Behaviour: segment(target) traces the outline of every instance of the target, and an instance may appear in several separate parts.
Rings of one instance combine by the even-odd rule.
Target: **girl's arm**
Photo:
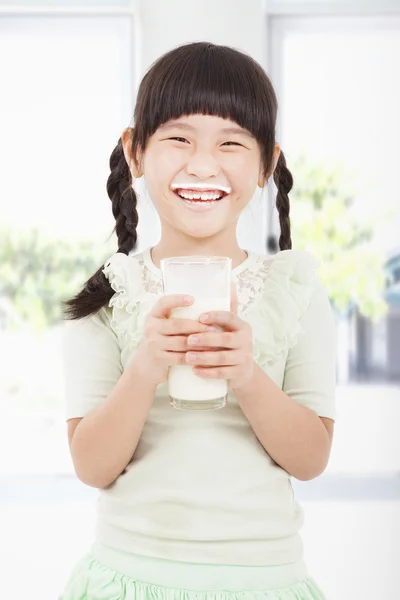
[[[283,392],[258,365],[255,365],[254,376],[245,388],[235,390],[236,397],[243,412],[259,440],[273,460],[298,480],[310,480],[321,474],[327,466],[331,449],[334,422],[330,419],[322,419],[307,406],[303,406]]]
[[[255,364],[253,375],[245,387],[234,390],[241,408],[261,443],[272,458],[290,474],[301,480],[309,480],[321,474],[327,466],[330,454],[334,429],[336,374],[336,333],[333,315],[325,288],[320,284],[320,289],[314,296],[302,323],[303,329],[295,346],[288,351],[286,362],[282,389],[259,367]]]
[[[200,352],[191,362],[196,365],[195,372],[204,377],[222,377],[228,379],[240,406],[260,442],[273,460],[290,474],[301,480],[311,479],[322,473],[327,466],[331,448],[335,413],[336,357],[335,325],[329,299],[321,281],[302,320],[302,330],[295,345],[287,352],[282,389],[254,362],[252,346],[252,331],[248,324],[238,317],[235,311],[211,311],[206,321],[226,328],[224,333],[208,333],[197,336],[198,344],[215,348],[224,348],[224,351]],[[190,345],[192,335],[188,340]]]
[[[136,355],[128,369],[124,371],[108,398],[98,406],[86,414],[77,425],[70,441],[70,451],[76,474],[83,483],[98,488],[104,488],[110,485],[119,476],[131,459],[138,443],[146,419],[153,402],[157,386],[143,376]]]
[[[192,303],[193,299],[185,303],[182,295],[168,295],[159,299],[146,319],[142,340],[128,367],[123,372],[119,342],[110,324],[110,315],[104,308],[90,318],[67,322],[63,343],[63,350],[69,444],[74,467],[78,478],[87,485],[99,488],[108,487],[122,473],[134,454],[159,383],[167,380],[169,366],[184,363],[188,334],[208,331],[208,327],[190,319],[168,317],[172,309]]]

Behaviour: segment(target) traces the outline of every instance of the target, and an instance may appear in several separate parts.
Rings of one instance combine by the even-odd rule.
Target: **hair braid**
[[[137,199],[135,192],[132,187],[132,177],[123,152],[122,139],[120,138],[110,157],[109,163],[111,171],[107,181],[107,192],[112,203],[112,210],[116,223],[112,233],[116,232],[118,241],[118,251],[127,254],[137,245],[137,233],[136,229],[138,224]],[[108,280],[102,271],[105,265],[101,265],[94,275],[86,281],[81,291],[71,299],[63,302],[65,318],[70,319],[80,319],[95,313],[108,303],[114,293]]]
[[[280,250],[292,249],[291,231],[290,216],[290,203],[288,195],[293,186],[293,178],[286,164],[285,156],[281,150],[279,157],[273,176],[277,188],[276,205],[279,216],[280,228],[281,232],[279,240],[279,246]]]
[[[124,155],[121,137],[111,155],[109,163],[111,171],[107,181],[107,192],[112,204],[112,211],[116,222],[113,232],[116,232],[118,240],[118,252],[123,252],[127,255],[137,245],[137,227],[138,223],[137,200],[136,194],[132,186],[132,176]]]

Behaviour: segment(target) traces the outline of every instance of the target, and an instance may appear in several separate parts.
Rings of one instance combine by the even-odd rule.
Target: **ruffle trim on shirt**
[[[283,358],[287,351],[296,345],[299,335],[304,331],[300,321],[305,314],[319,282],[317,271],[319,261],[306,251],[302,250],[286,250],[278,253],[271,262],[269,270],[262,289],[253,302],[246,316],[246,320],[251,324],[253,332],[253,342],[254,358],[262,368]]]
[[[131,347],[136,347],[140,342],[146,316],[160,296],[145,291],[142,277],[142,272],[138,261],[123,253],[115,253],[106,262],[102,271],[115,292],[109,302],[109,307],[113,308],[112,313],[111,325],[116,333],[127,340],[127,344]]]
[[[319,280],[317,269],[319,262],[309,252],[302,250],[285,250],[276,254],[270,262],[264,283],[248,306],[243,311],[243,318],[252,325],[254,358],[262,368],[283,358],[288,350],[295,346],[302,331],[301,320],[307,310]],[[118,335],[124,338],[130,347],[136,347],[140,342],[146,316],[161,295],[146,292],[142,278],[142,273],[139,261],[122,253],[116,253],[106,261],[103,271],[115,293],[109,301],[109,306],[113,308],[111,325]]]
[[[309,577],[300,582],[273,590],[259,591],[241,591],[199,590],[179,589],[161,586],[146,582],[135,580],[104,565],[88,553],[77,563],[70,576],[63,594],[57,600],[129,600],[133,599],[140,600],[237,600],[325,600],[324,595],[314,580]]]

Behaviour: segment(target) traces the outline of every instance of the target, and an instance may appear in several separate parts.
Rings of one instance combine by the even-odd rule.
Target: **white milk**
[[[223,397],[227,394],[228,390],[227,380],[218,378],[214,379],[203,378],[192,372],[193,366],[189,365],[178,365],[170,367],[168,378],[169,395],[175,399],[193,401],[208,401]],[[197,320],[202,313],[214,310],[230,311],[230,299],[225,297],[206,298],[196,299],[191,306],[183,307],[179,307],[171,310],[170,316],[176,318],[187,318]],[[197,348],[193,345],[193,352]],[[211,321],[210,325],[214,325]]]

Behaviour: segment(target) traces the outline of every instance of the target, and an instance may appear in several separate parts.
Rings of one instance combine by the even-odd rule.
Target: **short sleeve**
[[[61,346],[64,381],[65,415],[66,420],[85,416],[89,411],[97,407],[108,397],[122,374],[121,353],[116,335],[110,325],[110,318],[104,306],[95,314],[83,319],[65,321]]]
[[[322,281],[318,277],[318,284],[306,312],[302,318],[301,324],[303,331],[299,336],[296,344],[288,352],[285,368],[283,385],[282,389],[290,397],[314,411],[317,415],[335,420],[336,358],[336,328],[333,313],[328,296]]]

